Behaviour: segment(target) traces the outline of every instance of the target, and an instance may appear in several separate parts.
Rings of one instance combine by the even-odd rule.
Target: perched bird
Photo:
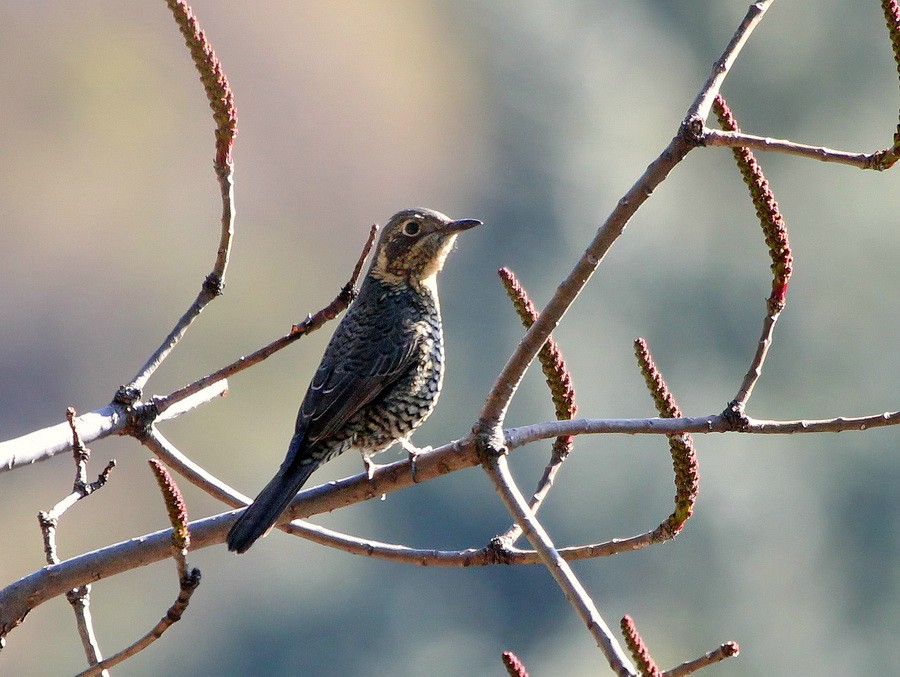
[[[407,209],[392,216],[380,235],[373,259],[356,297],[331,339],[299,409],[293,436],[279,471],[233,525],[227,537],[228,549],[242,554],[273,525],[312,473],[322,464],[354,446],[362,452],[368,469],[371,456],[399,442],[412,453],[413,449],[407,438],[432,413],[441,389],[444,366],[442,330],[436,279],[459,233],[482,224],[477,219],[452,220],[443,214],[429,209]]]

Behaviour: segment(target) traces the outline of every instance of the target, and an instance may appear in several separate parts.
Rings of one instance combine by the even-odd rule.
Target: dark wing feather
[[[295,436],[302,436],[304,443],[292,445],[295,456],[303,457],[303,453],[312,443],[336,434],[357,413],[391,387],[417,364],[421,338],[402,314],[369,309],[364,316],[375,321],[373,326],[361,328],[349,316],[342,322],[329,345],[299,409],[295,429]],[[367,341],[360,342],[360,335],[366,336]],[[301,459],[288,460],[288,465]]]

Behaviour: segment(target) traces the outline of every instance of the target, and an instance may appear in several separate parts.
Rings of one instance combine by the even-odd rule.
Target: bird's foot
[[[401,440],[401,445],[407,453],[410,464],[410,471],[414,483],[418,483],[417,474],[417,459],[419,455],[432,451],[432,446],[427,446],[421,448],[417,447],[407,440]]]
[[[378,468],[384,467],[383,464],[378,464],[371,460],[371,457],[364,455],[363,457],[363,461],[366,471],[367,477],[370,481],[373,479],[374,473]]]

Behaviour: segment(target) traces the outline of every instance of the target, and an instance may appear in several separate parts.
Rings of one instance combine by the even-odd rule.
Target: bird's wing
[[[312,381],[298,413],[296,435],[304,429],[304,436],[307,444],[329,437],[345,425],[350,418],[368,404],[376,399],[416,366],[421,337],[411,337],[403,332],[388,329],[375,339],[370,341],[361,349],[334,355],[334,359],[324,359]]]

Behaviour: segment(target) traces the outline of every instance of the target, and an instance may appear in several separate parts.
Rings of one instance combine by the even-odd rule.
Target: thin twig
[[[823,162],[844,164],[862,169],[874,169],[873,164],[876,154],[854,153],[822,147],[803,144],[787,140],[752,135],[741,132],[723,131],[708,128],[704,128],[702,132],[702,142],[705,146],[716,147],[740,147],[769,152],[779,152],[816,160]]]
[[[80,436],[76,423],[76,411],[70,406],[65,413],[71,433],[73,454],[76,468],[72,492],[60,501],[49,511],[42,511],[37,515],[43,538],[46,560],[49,566],[60,563],[56,541],[56,534],[59,520],[64,513],[77,502],[105,485],[115,464],[114,460],[110,461],[97,480],[91,483],[87,482],[87,462],[90,456],[90,449],[85,446]],[[94,632],[90,608],[90,584],[83,584],[73,587],[66,592],[66,597],[73,609],[79,634],[89,665],[97,665],[102,659],[98,641]]]
[[[764,316],[762,331],[749,367],[734,399],[729,405],[729,411],[733,411],[739,415],[743,413],[747,402],[762,374],[762,369],[773,341],[774,328],[780,315],[780,311],[773,313],[768,313]]]
[[[290,333],[249,355],[165,396],[154,398],[148,406],[153,406],[157,422],[172,418],[190,409],[227,392],[227,377],[243,370],[259,362],[303,336],[318,329],[345,309],[355,295],[355,286],[361,273],[362,267],[372,248],[378,227],[373,225],[349,280],[333,301],[292,328]],[[71,449],[71,441],[68,424],[62,423],[10,440],[0,443],[0,472],[47,459]],[[131,418],[124,405],[115,402],[103,408],[81,416],[77,420],[82,437],[87,443],[121,432],[131,424]]]
[[[712,108],[714,98],[718,94],[725,79],[750,36],[774,0],[762,0],[750,5],[744,18],[720,57],[715,63],[708,79],[695,98],[685,119],[689,124],[691,120],[705,121],[708,117]]]
[[[716,649],[696,659],[684,663],[674,668],[663,672],[663,677],[685,677],[701,669],[722,661],[729,658],[738,656],[740,651],[738,643],[733,642],[726,642]]]
[[[227,378],[263,360],[302,337],[319,329],[346,309],[356,294],[355,286],[361,273],[362,267],[373,245],[378,226],[373,224],[370,229],[368,237],[349,280],[334,299],[325,307],[308,317],[302,322],[292,326],[290,333],[212,373],[163,397],[154,398],[153,402],[159,413],[164,412],[175,403],[217,382]]]
[[[160,488],[172,527],[170,542],[171,553],[176,563],[179,581],[179,594],[166,613],[148,633],[121,651],[80,673],[77,677],[86,677],[99,674],[102,670],[105,675],[106,669],[114,666],[135,655],[160,638],[167,629],[180,620],[201,580],[201,571],[196,568],[188,570],[186,556],[190,543],[190,535],[186,505],[177,485],[169,474],[164,465],[152,458],[149,463]]]
[[[106,669],[114,666],[133,656],[146,648],[160,637],[171,625],[180,620],[189,603],[190,599],[200,580],[200,570],[195,568],[187,576],[181,580],[179,595],[167,612],[148,633],[128,647],[104,660],[99,664],[80,673],[75,677],[92,677],[102,671],[106,674]]]
[[[538,356],[554,405],[557,420],[568,420],[573,418],[577,412],[574,388],[571,375],[557,343],[551,334],[539,352]],[[536,514],[551,489],[562,464],[571,452],[574,445],[574,436],[560,436],[555,439],[552,446],[550,459],[529,502],[530,509]],[[538,316],[537,310],[513,272],[506,268],[501,268],[498,273],[526,330],[534,323]],[[521,527],[514,522],[506,532],[491,541],[495,543],[512,544],[522,535]]]
[[[195,300],[177,322],[168,335],[128,384],[119,389],[119,396],[123,401],[140,399],[140,393],[150,377],[179,342],[198,315],[213,299],[222,294],[227,266],[233,239],[235,218],[232,150],[237,131],[237,114],[231,88],[211,44],[189,6],[181,0],[168,0],[168,5],[182,33],[200,77],[216,123],[214,168],[220,187],[222,206],[220,237],[213,269],[205,279]]]

